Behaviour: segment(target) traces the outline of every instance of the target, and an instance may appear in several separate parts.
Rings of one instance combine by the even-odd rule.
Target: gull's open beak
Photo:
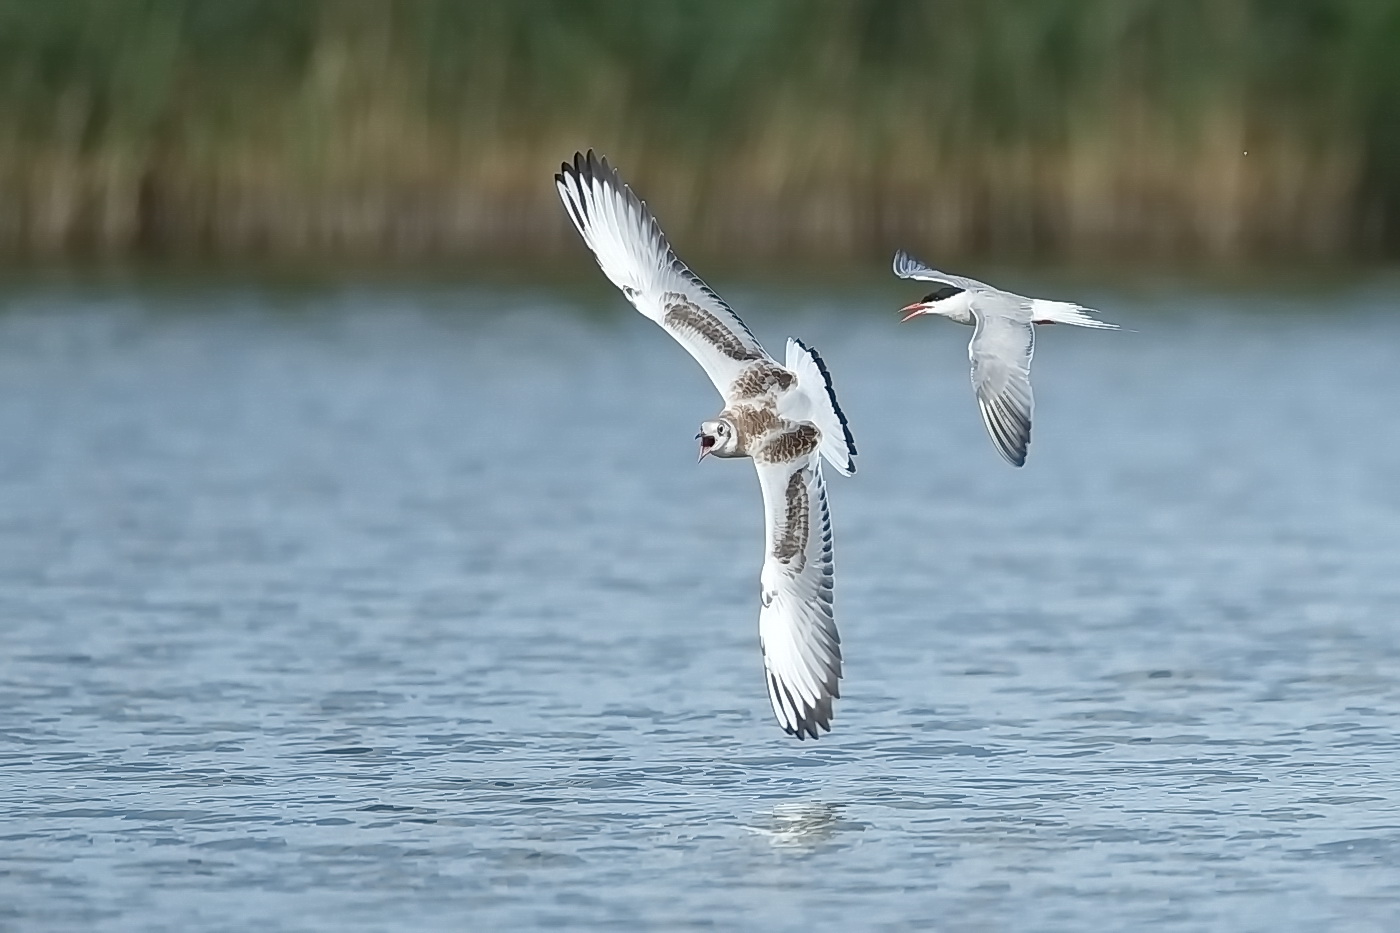
[[[697,459],[697,463],[703,460],[706,456],[712,452],[715,441],[713,436],[706,435],[700,433],[695,436],[700,442],[700,451]]]
[[[930,312],[928,306],[920,301],[900,309],[900,313],[904,315],[901,319],[901,323],[906,322],[913,318]]]

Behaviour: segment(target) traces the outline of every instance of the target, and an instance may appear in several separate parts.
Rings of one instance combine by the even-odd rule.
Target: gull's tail
[[[787,345],[786,368],[796,374],[799,386],[805,389],[813,407],[811,419],[821,433],[819,452],[842,475],[852,475],[856,469],[854,461],[857,451],[845,417],[837,401],[829,374],[823,361],[816,351],[794,338],[789,338]]]

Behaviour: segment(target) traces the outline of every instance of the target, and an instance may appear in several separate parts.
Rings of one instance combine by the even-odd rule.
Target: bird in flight
[[[821,462],[823,458],[844,476],[854,473],[856,449],[824,363],[816,351],[790,338],[783,365],[769,356],[733,310],[674,254],[651,211],[607,162],[590,151],[562,164],[555,183],[571,220],[607,277],[642,314],[663,328],[699,363],[723,397],[723,411],[699,425],[699,459],[749,457],[757,470],[765,510],[765,548],[761,579],[759,631],[769,697],[780,727],[800,739],[829,730],[842,672],[840,641],[834,619],[832,536]]]
[[[1117,329],[1117,325],[1094,319],[1091,310],[1073,303],[1026,297],[965,277],[937,271],[901,250],[894,255],[893,270],[897,277],[937,283],[938,287],[919,301],[902,308],[903,321],[932,313],[975,328],[969,346],[972,380],[978,406],[990,438],[1000,455],[1015,467],[1024,466],[1029,445],[1034,402],[1030,379],[1030,367],[1034,349],[1034,324],[1064,324],[1097,329]]]

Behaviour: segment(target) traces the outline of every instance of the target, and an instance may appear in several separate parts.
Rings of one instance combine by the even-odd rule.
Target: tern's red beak
[[[900,309],[900,313],[904,315],[901,319],[901,323],[905,322],[917,316],[928,313],[928,306],[920,301]]]

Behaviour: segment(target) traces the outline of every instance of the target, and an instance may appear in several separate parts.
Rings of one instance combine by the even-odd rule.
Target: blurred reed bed
[[[948,258],[972,254],[1241,259],[1393,253],[1400,234],[1400,0],[676,0],[0,0],[0,252],[14,256],[139,253],[238,256],[435,257],[549,255],[569,234],[550,180],[561,158],[589,145],[612,156],[689,255],[834,261],[883,257],[896,242]]]

